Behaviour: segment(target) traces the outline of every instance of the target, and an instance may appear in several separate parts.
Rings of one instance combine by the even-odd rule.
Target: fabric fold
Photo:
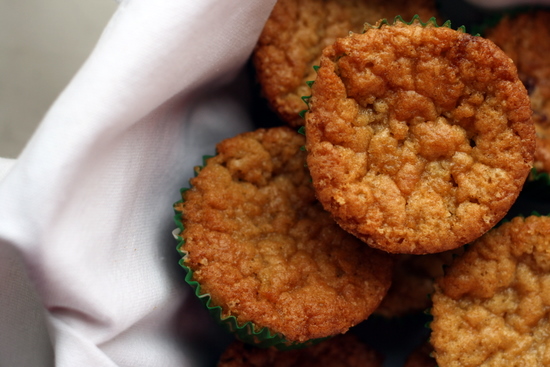
[[[172,204],[178,200],[179,190],[192,175],[192,167],[200,163],[202,154],[213,154],[217,141],[252,128],[247,103],[248,96],[240,74],[275,0],[253,2],[208,0],[197,2],[131,0],[121,3],[91,55],[51,108],[17,161],[0,161],[0,248],[20,254],[19,263],[28,275],[28,285],[38,296],[34,309],[43,305],[48,327],[56,366],[194,366],[184,337],[174,329],[186,315],[179,314],[187,295],[179,266],[173,238]],[[18,354],[28,349],[25,343],[14,343],[6,348]],[[16,283],[15,273],[9,272],[7,284]],[[0,266],[4,266],[7,259],[0,259]]]

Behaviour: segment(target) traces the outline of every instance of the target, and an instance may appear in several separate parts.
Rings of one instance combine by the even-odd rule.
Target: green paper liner
[[[437,28],[443,27],[446,28],[451,28],[451,21],[447,20],[440,25],[437,22],[436,17],[432,17],[427,20],[429,21],[423,22],[418,15],[413,16],[411,20],[407,22],[403,19],[401,15],[397,15],[393,20],[393,22],[388,21],[386,18],[379,20],[376,24],[365,23],[365,25],[363,33],[364,33],[371,29],[380,29],[384,26],[392,26],[398,23],[403,23],[408,25],[412,25],[414,23],[418,23],[424,27],[429,26],[433,26]],[[466,33],[465,26],[459,26],[456,30],[462,33]]]
[[[188,267],[185,263],[187,252],[182,249],[185,243],[185,238],[181,235],[185,229],[182,220],[183,212],[177,209],[184,203],[183,194],[190,188],[183,188],[179,190],[183,198],[174,204],[174,221],[177,227],[172,233],[174,237],[178,242],[176,249],[182,257],[178,264],[186,271],[185,282],[193,288],[195,296],[199,299],[212,317],[226,330],[243,342],[263,348],[275,347],[280,350],[289,350],[303,348],[313,345],[330,338],[328,337],[313,339],[302,343],[289,341],[280,333],[274,332],[266,327],[261,327],[251,322],[247,322],[240,324],[235,316],[230,315],[228,316],[224,315],[223,308],[212,304],[212,300],[210,294],[201,292],[201,284],[193,279],[193,270]],[[196,176],[203,167],[198,165],[194,170]],[[206,164],[206,160],[212,156],[203,156],[203,166]]]
[[[527,180],[527,182],[538,182],[545,185],[546,186],[550,189],[550,176],[548,172],[539,172],[536,168],[532,168]]]

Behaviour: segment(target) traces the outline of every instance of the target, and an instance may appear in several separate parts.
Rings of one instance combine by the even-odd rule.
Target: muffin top
[[[353,34],[338,40],[323,51],[306,118],[307,160],[318,199],[341,226],[372,246],[389,252],[420,254],[439,252],[459,247],[477,238],[497,223],[507,212],[515,200],[531,168],[535,143],[530,104],[525,87],[518,78],[514,64],[493,42],[433,23],[423,24],[416,20],[410,24],[398,20],[392,25],[381,23],[362,34]]]
[[[518,69],[518,75],[527,88],[530,97],[537,134],[537,139],[534,165],[539,171],[550,172],[550,10],[534,10],[513,16],[506,16],[494,27],[486,32],[486,36],[497,44],[514,62]]]
[[[217,367],[340,367],[382,367],[382,356],[350,333],[334,337],[308,348],[288,351],[279,351],[273,348],[267,349],[262,349],[239,342],[232,343],[226,350],[221,357]]]
[[[550,297],[550,217],[530,216],[526,218],[517,217],[490,231],[473,243],[471,247],[448,268],[445,276],[437,280],[432,309],[433,316],[431,342],[435,349],[435,355],[439,366],[545,366],[550,365],[550,355],[548,348]]]
[[[289,128],[281,127],[249,132],[221,142],[217,147],[218,155],[207,160],[206,165],[191,182],[192,188],[184,192],[183,203],[176,209],[182,211],[184,245],[180,249],[187,253],[184,264],[192,270],[194,279],[200,283],[202,291],[209,294],[214,305],[222,307],[224,317],[235,316],[240,324],[250,322],[259,328],[264,327],[281,334],[290,342],[300,342],[345,332],[350,327],[367,318],[378,305],[390,286],[393,260],[387,255],[366,245],[341,229],[331,218],[316,199],[308,172],[305,166],[304,137]]]
[[[314,65],[317,65],[323,48],[333,43],[337,37],[344,37],[351,31],[360,32],[366,22],[374,23],[382,18],[394,19],[398,14],[410,20],[416,13],[426,20],[436,15],[434,0],[418,0],[414,1],[396,0],[391,1],[371,0],[278,0],[262,32],[254,52],[253,59],[258,78],[263,94],[280,117],[292,126],[303,126],[304,120],[298,114],[307,107],[300,97],[310,95],[306,82],[315,79]]]

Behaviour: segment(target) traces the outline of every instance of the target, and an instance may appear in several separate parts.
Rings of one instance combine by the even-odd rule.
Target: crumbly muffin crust
[[[493,28],[487,31],[486,36],[498,45],[514,62],[518,69],[518,75],[528,90],[532,108],[534,112],[533,117],[537,133],[534,167],[539,171],[550,172],[550,10],[537,10],[520,14],[514,17],[506,16]]]
[[[303,136],[289,128],[282,127],[249,132],[221,142],[217,147],[218,155],[207,160],[207,164],[191,182],[192,188],[184,193],[184,201],[180,208],[185,229],[181,235],[185,240],[182,250],[188,253],[184,264],[194,271],[194,279],[200,283],[204,293],[210,294],[213,304],[222,307],[224,316],[234,315],[239,323],[251,322],[259,327],[265,327],[282,334],[291,342],[300,342],[342,333],[368,317],[379,304],[391,283],[392,259],[386,254],[370,248],[341,229],[316,200],[305,163],[305,153],[300,149],[305,143]]]
[[[235,342],[228,347],[221,357],[217,367],[340,367],[382,367],[382,356],[350,333],[334,337],[308,348],[288,351],[280,351],[273,348],[267,349],[261,349],[239,342]]]
[[[307,160],[318,199],[342,227],[372,246],[389,252],[421,254],[439,252],[459,247],[477,238],[497,223],[507,212],[517,197],[531,168],[534,148],[534,130],[529,99],[511,60],[491,41],[448,28],[427,24],[397,22],[340,39],[324,50],[306,117]]]
[[[262,88],[262,92],[278,115],[292,126],[301,126],[305,123],[298,113],[307,107],[300,97],[311,94],[306,82],[316,79],[313,66],[318,64],[322,49],[331,44],[339,37],[344,37],[351,31],[360,32],[365,22],[374,23],[383,18],[392,19],[401,14],[405,19],[410,19],[418,13],[424,21],[436,15],[435,2],[431,0],[406,1],[402,0],[387,1],[377,0],[278,0],[264,28],[254,52],[253,58],[258,80]]]
[[[524,219],[518,217],[490,231],[474,243],[468,251],[447,269],[446,275],[437,281],[432,310],[433,316],[431,342],[435,349],[435,356],[439,366],[550,366],[550,349],[548,345],[550,299],[550,217],[531,216]]]

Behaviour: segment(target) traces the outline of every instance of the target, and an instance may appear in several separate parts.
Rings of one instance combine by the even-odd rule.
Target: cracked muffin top
[[[531,216],[526,218],[518,217],[490,231],[473,243],[471,247],[448,268],[445,276],[437,280],[432,309],[433,316],[431,342],[435,349],[435,356],[439,366],[550,366],[550,352],[548,348],[550,297],[550,217]]]
[[[373,247],[394,253],[427,254],[456,248],[476,239],[496,224],[507,212],[517,197],[532,165],[535,137],[529,99],[512,61],[491,41],[432,23],[422,24],[417,20],[409,24],[397,20],[393,25],[381,23],[362,34],[354,34],[341,38],[323,51],[306,118],[307,161],[318,199],[341,226]]]
[[[282,127],[248,132],[217,144],[217,155],[207,160],[206,166],[190,182],[192,187],[183,193],[183,202],[176,210],[181,211],[184,228],[182,235],[185,241],[180,250],[186,252],[185,265],[193,271],[194,280],[200,283],[202,292],[210,294],[213,304],[222,308],[224,317],[235,316],[239,324],[250,322],[259,328],[265,327],[284,336],[289,342],[303,342],[345,332],[350,327],[366,319],[377,307],[390,286],[393,260],[389,255],[369,247],[341,229],[316,200],[308,171],[305,166],[304,137],[288,127]]]
[[[292,126],[303,126],[304,120],[298,114],[307,107],[300,97],[311,94],[306,82],[315,79],[314,65],[318,65],[319,59],[323,48],[333,43],[337,37],[345,37],[350,31],[361,32],[365,22],[374,23],[383,18],[394,19],[398,14],[409,20],[418,13],[424,21],[436,15],[435,1],[431,0],[406,1],[402,0],[385,1],[379,0],[278,0],[262,32],[254,52],[253,60],[262,92],[275,112],[285,121]]]
[[[544,10],[538,10],[520,14],[514,17],[504,17],[499,24],[487,32],[486,37],[496,43],[514,62],[518,69],[518,75],[527,88],[530,98],[532,108],[534,112],[533,117],[537,133],[535,160],[534,166],[540,171],[550,172],[550,11]]]
[[[222,355],[217,367],[341,367],[383,367],[383,358],[379,353],[359,340],[355,335],[349,333],[331,338],[316,345],[301,349],[286,351],[279,351],[273,348],[267,349],[262,349],[239,342],[232,343]]]

